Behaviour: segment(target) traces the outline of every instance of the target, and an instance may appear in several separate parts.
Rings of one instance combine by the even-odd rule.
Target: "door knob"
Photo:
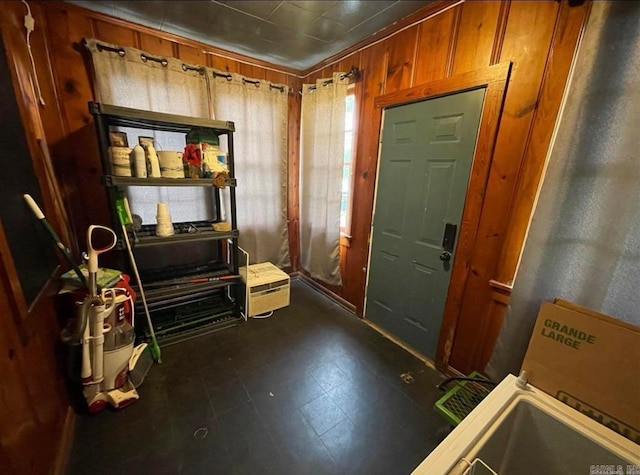
[[[446,261],[450,261],[452,256],[451,257],[451,253],[447,251],[443,251],[439,257],[439,259],[446,262]]]

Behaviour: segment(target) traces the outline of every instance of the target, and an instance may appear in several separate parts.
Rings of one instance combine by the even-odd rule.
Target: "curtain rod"
[[[123,58],[126,54],[126,50],[122,47],[118,46],[112,46],[96,42],[96,48],[100,51],[108,51],[116,53]],[[151,61],[159,63],[164,67],[168,67],[168,59],[161,57],[155,57],[143,52],[140,55],[140,59],[144,62]],[[206,66],[196,66],[182,63],[182,67],[183,71],[196,71],[202,75],[206,74]],[[231,81],[232,75],[229,73],[219,73],[212,69],[213,77],[224,77]],[[274,84],[269,81],[269,87],[272,89],[276,89],[281,92],[285,92],[287,86]],[[258,88],[261,82],[258,80],[253,80],[243,77],[242,79],[243,83],[255,84]],[[287,92],[291,93],[294,91],[289,87]]]
[[[231,81],[233,77],[231,73],[220,73],[212,69],[212,73],[214,77],[223,77],[230,81]],[[242,77],[242,82],[245,84],[253,84],[257,87],[259,87],[261,83],[260,80],[253,80]],[[279,85],[269,82],[268,83],[270,89],[276,89],[284,93],[287,88],[283,85]],[[292,88],[288,88],[287,92],[291,93],[293,92]]]
[[[340,75],[340,79],[353,78],[356,82],[360,77],[360,70],[356,66],[352,66],[349,72]],[[325,86],[329,84],[333,83],[333,78],[322,81],[322,86]],[[310,85],[307,90],[313,90],[317,89],[317,85]],[[301,90],[299,94],[302,94]]]

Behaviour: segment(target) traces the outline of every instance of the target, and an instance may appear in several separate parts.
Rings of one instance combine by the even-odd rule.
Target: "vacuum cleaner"
[[[46,229],[62,254],[70,264],[83,285],[87,287],[88,293],[79,307],[77,318],[70,319],[67,326],[61,333],[62,342],[72,346],[81,345],[82,351],[81,376],[84,396],[90,413],[98,413],[109,404],[118,410],[140,399],[136,389],[142,382],[153,362],[150,352],[155,347],[156,360],[159,361],[159,349],[154,335],[153,344],[148,351],[146,342],[134,347],[134,309],[135,293],[124,277],[115,287],[98,290],[97,279],[99,255],[111,249],[116,245],[117,237],[114,231],[104,226],[92,225],[87,230],[87,253],[83,256],[87,262],[88,280],[74,262],[69,249],[63,244],[31,195],[25,194],[24,198],[29,208]],[[131,255],[128,238],[127,246]],[[126,227],[122,227],[126,237]]]
[[[116,233],[108,227],[93,225],[87,231],[87,252],[85,256],[88,272],[88,293],[80,305],[77,318],[62,332],[61,338],[66,344],[74,345],[80,343],[82,349],[81,368],[80,374],[83,387],[83,394],[90,413],[101,412],[108,404],[116,409],[123,408],[139,399],[139,395],[136,388],[141,382],[152,363],[146,342],[134,347],[135,338],[134,327],[134,305],[135,295],[129,284],[98,290],[96,279],[98,268],[98,256],[114,247],[117,241]],[[105,243],[97,247],[96,242]]]

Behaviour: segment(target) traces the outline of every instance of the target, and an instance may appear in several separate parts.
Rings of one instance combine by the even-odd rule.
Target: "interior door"
[[[464,204],[484,99],[485,88],[385,109],[381,143],[380,161],[373,223],[365,315],[369,319],[430,358],[435,359],[438,340]]]

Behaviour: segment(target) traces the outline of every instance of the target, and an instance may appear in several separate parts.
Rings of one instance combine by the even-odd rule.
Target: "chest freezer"
[[[638,396],[640,389],[640,328],[628,324],[569,302],[558,299],[542,303],[522,367],[521,378],[509,375],[472,410],[451,433],[414,471],[415,475],[493,474],[508,475],[559,475],[578,474],[601,475],[640,475],[640,417]]]
[[[604,426],[526,382],[525,378],[508,375],[447,437],[414,471],[413,475],[468,475],[489,474],[512,475],[558,475],[577,474],[640,475],[640,446]]]

